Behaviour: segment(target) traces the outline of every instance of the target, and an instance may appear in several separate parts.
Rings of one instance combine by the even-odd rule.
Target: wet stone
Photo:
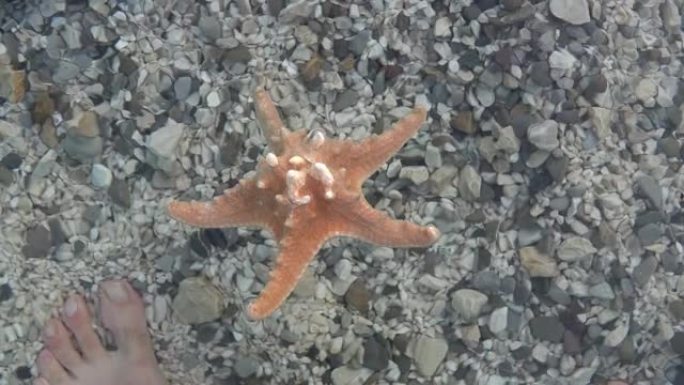
[[[0,285],[0,303],[6,302],[7,301],[13,297],[13,291],[11,287],[8,283],[3,283],[5,284]]]
[[[530,320],[529,325],[531,332],[534,337],[544,341],[550,341],[548,342],[558,343],[562,341],[563,336],[565,329],[563,325],[556,316],[539,316],[541,317],[536,317]]]
[[[26,234],[26,244],[21,250],[26,258],[43,258],[47,257],[52,245],[51,233],[47,228],[41,225],[37,225],[29,229]]]
[[[335,112],[339,112],[345,109],[354,105],[358,102],[359,98],[358,93],[351,89],[347,89],[338,95],[333,105],[333,109]]]
[[[642,288],[647,284],[652,276],[655,272],[657,268],[658,264],[657,258],[654,256],[649,256],[642,261],[639,265],[635,267],[632,274],[632,278],[636,286]]]
[[[131,200],[130,193],[128,186],[125,180],[116,178],[113,178],[108,190],[108,194],[114,203],[124,208],[130,208],[131,204]]]
[[[383,370],[388,366],[390,355],[387,347],[387,343],[382,337],[376,336],[367,339],[364,344],[363,366],[372,370],[377,371]]]
[[[4,156],[0,162],[5,167],[10,170],[14,170],[20,167],[23,161],[23,158],[19,155],[13,152]]]
[[[648,246],[653,244],[661,238],[663,234],[663,229],[661,225],[656,223],[652,223],[639,228],[637,233],[639,240],[643,246]]]
[[[344,299],[347,305],[364,315],[367,315],[369,310],[369,303],[371,299],[371,294],[368,290],[366,286],[364,281],[360,279],[356,279],[350,286],[344,296]]]

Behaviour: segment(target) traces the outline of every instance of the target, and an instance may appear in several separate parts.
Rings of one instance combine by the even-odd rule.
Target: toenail
[[[33,383],[33,385],[49,385],[49,383],[43,378],[37,378]]]
[[[105,282],[103,286],[104,291],[108,298],[114,302],[118,302],[120,303],[126,301],[128,297],[126,290],[122,282]]]
[[[75,314],[78,309],[78,305],[77,302],[74,297],[69,297],[66,302],[64,306],[64,312],[67,317],[71,317]]]

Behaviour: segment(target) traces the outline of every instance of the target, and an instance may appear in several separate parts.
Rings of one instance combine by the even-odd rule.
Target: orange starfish
[[[253,319],[263,319],[276,310],[291,293],[320,247],[330,238],[338,236],[350,236],[378,245],[397,247],[425,247],[435,243],[440,233],[434,226],[420,226],[407,221],[393,219],[384,213],[375,209],[365,200],[361,189],[363,181],[381,166],[415,134],[426,118],[426,110],[418,107],[398,122],[391,131],[357,142],[324,138],[320,131],[309,135],[303,131],[292,132],[285,127],[271,99],[263,89],[258,89],[254,95],[256,115],[271,150],[259,163],[256,177],[241,180],[239,184],[208,202],[188,202],[172,201],[167,208],[171,216],[190,225],[208,228],[246,226],[265,228],[271,231],[279,245],[279,254],[269,280],[261,293],[248,307],[248,315]]]

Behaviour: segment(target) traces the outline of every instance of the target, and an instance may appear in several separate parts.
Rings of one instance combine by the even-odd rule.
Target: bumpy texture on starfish
[[[239,184],[209,202],[171,202],[168,207],[169,214],[174,218],[191,225],[208,228],[247,226],[261,227],[271,231],[279,245],[279,254],[269,280],[261,293],[248,307],[248,315],[253,319],[263,319],[276,310],[291,293],[320,247],[330,238],[338,236],[350,236],[378,245],[397,247],[425,247],[434,243],[440,235],[437,228],[394,219],[375,209],[365,200],[361,189],[363,181],[381,166],[417,132],[426,118],[426,110],[418,107],[402,119],[388,132],[356,142],[346,140],[326,139],[319,131],[309,135],[302,131],[289,131],[284,125],[269,95],[259,88],[254,95],[256,115],[272,152],[268,153],[259,164],[256,177],[241,180]]]

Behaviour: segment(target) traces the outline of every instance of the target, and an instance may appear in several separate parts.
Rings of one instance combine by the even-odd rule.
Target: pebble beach
[[[42,347],[41,329],[70,293],[82,293],[95,303],[98,284],[107,278],[126,278],[143,297],[157,357],[170,383],[188,385],[270,384],[397,385],[684,385],[684,1],[680,0],[202,0],[5,0],[0,2],[0,385],[30,385],[36,374],[34,359]],[[208,200],[252,174],[268,148],[255,116],[253,91],[263,85],[291,130],[321,131],[328,137],[357,140],[387,131],[416,105],[429,106],[427,122],[409,142],[362,186],[365,197],[375,208],[397,218],[437,227],[442,235],[431,248],[382,248],[343,236],[324,244],[292,295],[270,318],[254,322],[245,315],[246,306],[264,288],[278,248],[269,232],[249,228],[197,229],[171,219],[166,211],[170,200]],[[106,329],[97,327],[104,341],[111,338]]]

